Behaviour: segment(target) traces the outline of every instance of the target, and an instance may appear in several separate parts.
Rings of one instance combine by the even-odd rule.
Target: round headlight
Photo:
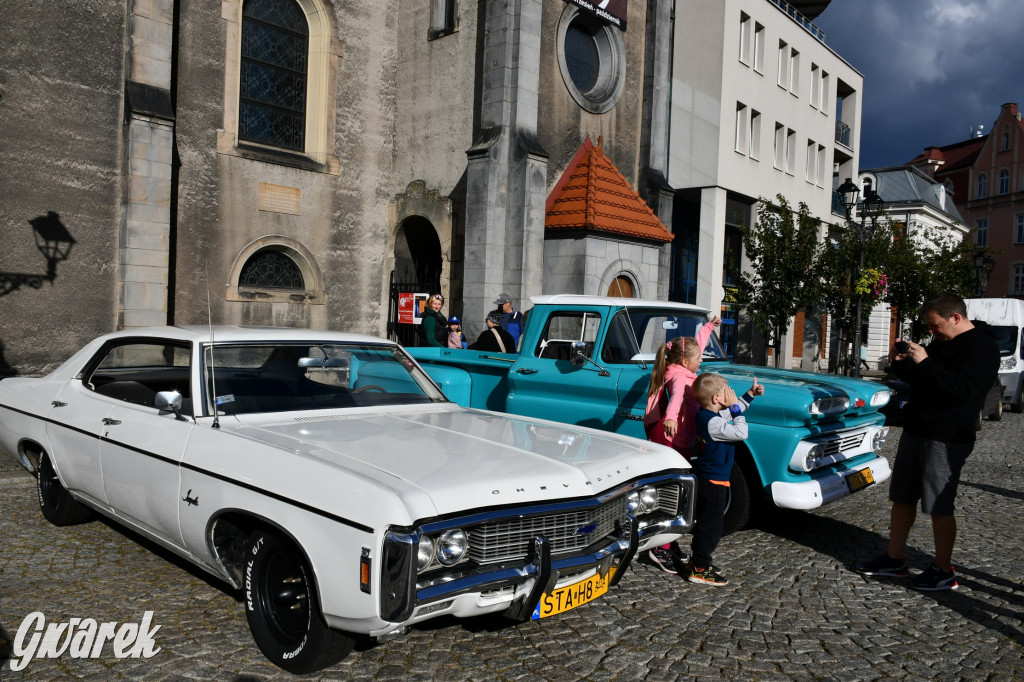
[[[639,499],[640,511],[643,513],[649,513],[655,510],[658,505],[658,494],[656,488],[652,486],[645,486],[640,492]]]
[[[419,541],[418,546],[417,567],[419,571],[425,570],[431,563],[434,553],[434,544],[431,538],[426,535],[422,535]]]
[[[632,514],[636,512],[640,505],[640,496],[638,492],[630,492],[626,498],[626,508],[628,513]]]
[[[440,563],[446,566],[450,566],[459,562],[465,555],[468,549],[468,536],[462,529],[453,529],[444,532],[438,539],[436,551],[437,557]]]

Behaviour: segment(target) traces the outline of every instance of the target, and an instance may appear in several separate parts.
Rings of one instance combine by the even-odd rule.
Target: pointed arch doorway
[[[408,315],[403,313],[403,305],[407,305],[409,296],[415,294],[427,294],[441,291],[442,257],[441,243],[434,225],[422,216],[415,215],[403,219],[397,230],[394,246],[394,268],[390,274],[389,293],[388,337],[406,346],[422,345],[417,324],[410,323]],[[420,305],[417,300],[413,305]]]

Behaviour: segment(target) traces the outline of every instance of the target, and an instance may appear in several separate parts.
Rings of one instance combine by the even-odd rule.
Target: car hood
[[[255,415],[240,417],[248,437],[303,456],[308,461],[349,470],[374,479],[399,495],[417,518],[484,507],[591,496],[643,475],[670,469],[686,469],[688,464],[670,448],[601,431],[447,405],[396,409],[383,413],[336,413],[286,418]]]
[[[845,412],[828,416],[827,421],[852,418],[878,412],[878,406],[871,406],[872,396],[881,391],[886,391],[888,387],[877,382],[841,376],[796,370],[744,365],[722,362],[704,362],[700,371],[716,372],[724,376],[738,395],[742,395],[752,384],[754,377],[765,387],[765,396],[756,400],[755,405],[747,417],[752,423],[773,423],[793,425],[800,423],[807,423],[811,420],[808,409],[812,402],[825,398],[846,396],[849,400],[849,407]],[[858,406],[858,400],[864,401]]]

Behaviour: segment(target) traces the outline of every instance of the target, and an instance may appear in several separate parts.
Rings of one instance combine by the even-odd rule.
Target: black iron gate
[[[440,291],[439,279],[433,278],[427,281],[413,282],[395,282],[395,271],[391,271],[389,287],[389,301],[387,331],[388,338],[404,346],[412,347],[426,345],[421,335],[420,325],[416,324],[403,323],[399,321],[399,298],[401,293],[435,293]]]

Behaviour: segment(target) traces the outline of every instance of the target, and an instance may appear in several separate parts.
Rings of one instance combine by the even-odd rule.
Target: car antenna
[[[219,412],[217,404],[217,397],[215,373],[214,352],[214,331],[212,323],[212,309],[208,268],[208,258],[205,263],[206,271],[206,278],[208,302],[208,321],[210,333],[210,370],[212,398],[211,402],[213,407],[214,419],[212,424],[212,428],[219,429]]]
[[[623,308],[626,314],[626,318],[637,350],[637,354],[641,356],[641,368],[645,371],[647,368],[646,361],[642,358],[642,354],[640,354],[640,346],[631,317],[629,313],[628,306],[625,302],[626,297],[622,295],[621,278],[616,278],[615,283],[619,293],[619,297],[623,299]]]

